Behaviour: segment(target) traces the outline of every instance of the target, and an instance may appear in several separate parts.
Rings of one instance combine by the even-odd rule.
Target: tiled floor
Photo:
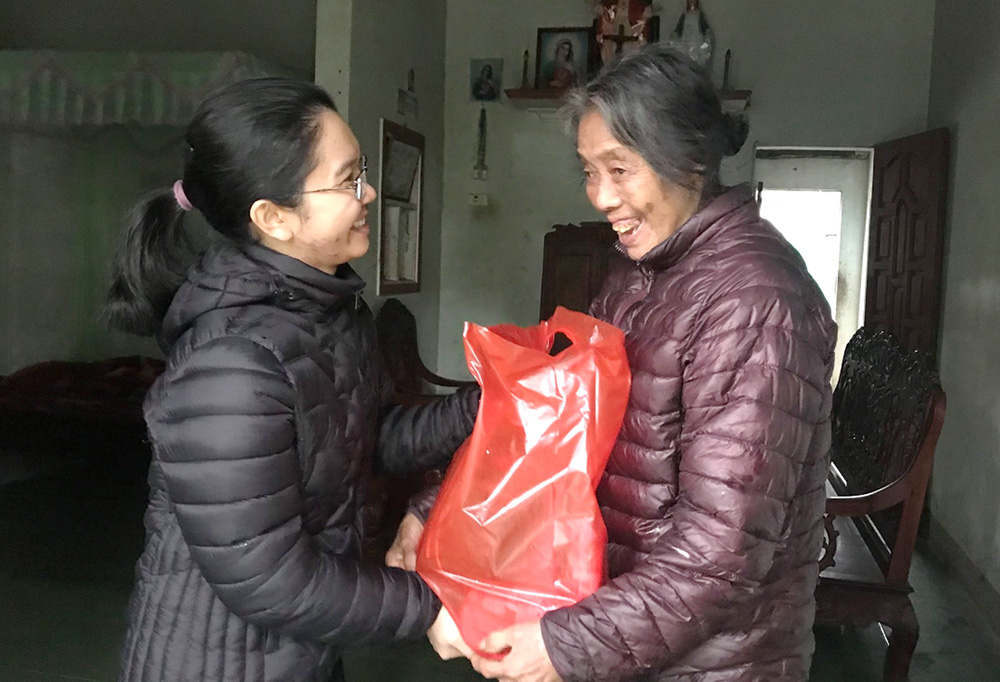
[[[141,467],[115,467],[100,471],[78,466],[68,470],[57,468],[37,478],[17,480],[0,486],[0,682],[115,681],[117,649],[123,630],[123,613],[130,587],[131,565],[141,546],[142,484]],[[1000,642],[987,627],[971,596],[952,578],[948,567],[922,551],[915,559],[912,578],[916,589],[914,600],[922,630],[911,674],[913,682],[1000,682]],[[473,682],[480,679],[464,661],[440,662],[425,642],[354,652],[345,661],[350,682]],[[884,643],[877,629],[818,631],[812,679],[819,682],[880,680]]]

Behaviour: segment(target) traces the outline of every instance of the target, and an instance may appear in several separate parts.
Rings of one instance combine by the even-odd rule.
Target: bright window
[[[823,292],[832,310],[836,312],[842,217],[841,191],[791,190],[769,190],[765,188],[761,194],[760,214],[773,224],[798,251],[806,262],[808,270]]]

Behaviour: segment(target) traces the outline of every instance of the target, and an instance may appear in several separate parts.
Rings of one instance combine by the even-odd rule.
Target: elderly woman
[[[489,651],[511,650],[500,662],[473,657],[473,665],[486,676],[506,680],[689,680],[693,681],[806,680],[810,666],[817,560],[821,545],[835,331],[828,306],[799,255],[759,213],[748,188],[723,189],[719,180],[720,160],[731,145],[729,125],[708,75],[683,56],[654,44],[624,58],[567,100],[590,200],[618,232],[618,250],[629,262],[615,271],[591,306],[591,314],[623,329],[634,382],[627,414],[597,494],[609,533],[609,582],[582,602],[490,636],[480,646]]]

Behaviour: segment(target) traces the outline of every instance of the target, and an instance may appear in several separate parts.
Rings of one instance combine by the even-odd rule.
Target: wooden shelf
[[[566,90],[558,88],[513,88],[504,90],[510,104],[516,108],[537,113],[554,112],[558,109]],[[719,93],[724,111],[736,113],[744,111],[750,107],[751,90],[730,90]]]
[[[733,113],[743,112],[749,108],[752,90],[724,90],[719,93],[723,111]]]
[[[504,91],[511,105],[522,110],[538,112],[552,112],[556,111],[566,90],[561,88],[512,88]]]

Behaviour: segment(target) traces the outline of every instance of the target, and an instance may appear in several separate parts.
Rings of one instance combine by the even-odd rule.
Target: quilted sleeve
[[[437,599],[416,574],[397,569],[363,565],[357,561],[320,551],[301,523],[303,500],[300,491],[302,475],[296,450],[294,390],[280,363],[270,351],[246,339],[222,338],[199,347],[170,369],[146,409],[150,432],[183,537],[197,566],[225,606],[248,622],[300,638],[355,645],[420,635],[428,629],[440,608]]]
[[[436,468],[447,464],[454,453],[471,432],[477,415],[481,391],[480,387],[474,386],[461,389],[450,395],[425,405],[410,407],[395,405],[387,407],[380,422],[378,443],[376,449],[376,466],[391,473],[405,473]]]
[[[681,434],[678,493],[653,552],[631,569],[576,605],[546,614],[542,621],[543,638],[553,663],[564,680],[622,680],[672,664],[720,630],[738,623],[743,605],[757,597],[788,524],[789,513],[807,458],[814,457],[829,415],[829,370],[832,359],[832,326],[824,312],[813,309],[795,293],[747,287],[716,300],[704,312],[685,363],[682,393],[684,420]]]

